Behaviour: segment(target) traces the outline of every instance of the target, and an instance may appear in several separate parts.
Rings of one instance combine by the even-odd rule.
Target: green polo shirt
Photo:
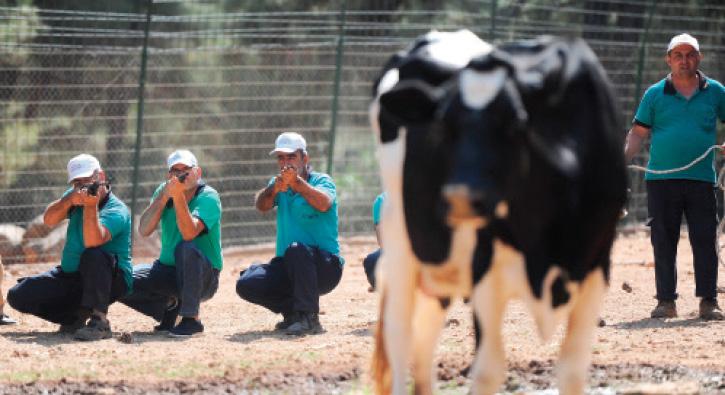
[[[710,147],[716,144],[716,120],[725,121],[725,88],[718,81],[711,79],[700,73],[700,84],[698,90],[688,99],[675,90],[670,76],[653,85],[646,91],[635,116],[634,123],[651,129],[651,144],[648,168],[654,170],[664,170],[676,168],[686,165],[701,155]],[[660,174],[646,173],[645,180],[678,179],[688,179],[715,183],[716,179],[713,159],[715,155],[711,152],[707,157],[690,168],[672,174]]]
[[[208,258],[214,268],[221,270],[223,265],[221,249],[221,222],[222,208],[218,192],[208,185],[200,185],[195,195],[188,203],[190,214],[204,223],[205,228],[193,241],[194,245]],[[160,222],[160,231],[161,249],[159,259],[160,263],[169,266],[175,266],[174,252],[177,245],[183,238],[177,226],[176,213],[170,198],[169,202],[162,212]],[[165,183],[161,183],[155,191],[152,197],[151,202],[161,193]]]
[[[380,194],[379,194],[374,201],[372,209],[372,215],[373,223],[374,225],[378,225],[380,221],[382,206],[383,203],[385,198],[385,194],[384,192]]]
[[[100,222],[111,234],[111,240],[100,246],[101,250],[116,257],[118,267],[123,274],[129,294],[132,290],[131,237],[131,216],[127,206],[113,194],[109,193],[106,201],[101,203],[98,215]],[[66,241],[62,252],[61,265],[62,270],[67,273],[77,273],[81,255],[85,249],[83,234],[83,207],[74,207],[68,214],[69,219],[66,236]],[[63,195],[64,197],[73,191],[71,187]]]
[[[331,177],[326,174],[311,171],[307,182],[314,188],[327,194],[332,200],[332,205],[328,211],[322,212],[315,209],[299,194],[294,192],[289,187],[287,191],[278,193],[274,199],[274,204],[277,208],[277,223],[276,256],[283,256],[287,248],[294,242],[301,243],[311,247],[317,247],[328,252],[339,256],[338,227],[338,207],[336,195],[336,187]],[[274,183],[274,176],[270,181],[270,185]],[[341,256],[340,261],[345,264]]]

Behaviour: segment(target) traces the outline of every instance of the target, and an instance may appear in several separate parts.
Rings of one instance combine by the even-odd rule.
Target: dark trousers
[[[133,309],[160,321],[163,319],[164,314],[172,300],[177,299],[179,303],[179,314],[183,317],[195,317],[199,315],[200,303],[209,299],[215,294],[218,288],[219,270],[213,268],[211,263],[205,255],[190,241],[182,241],[175,247],[175,266],[165,265],[157,261],[150,265],[135,265],[133,273],[133,293],[120,301]]]
[[[117,269],[117,258],[99,248],[88,248],[81,255],[78,271],[73,273],[63,272],[60,266],[49,271],[35,276],[21,279],[8,293],[7,300],[12,307],[20,312],[37,316],[48,321],[60,324],[70,324],[96,310],[106,313],[109,305],[127,292],[127,285],[120,270]]]
[[[267,264],[254,264],[241,273],[236,285],[236,291],[241,298],[252,303],[260,305],[276,313],[304,312],[319,313],[319,297],[333,290],[340,281],[342,274],[342,267],[339,257],[315,247],[309,247],[300,243],[293,243],[285,252],[284,257],[275,257]]]
[[[364,270],[367,277],[369,283],[371,287],[375,288],[375,269],[379,258],[381,253],[381,249],[377,249],[377,250],[371,253],[364,258],[363,263]]]
[[[650,219],[651,237],[654,253],[657,300],[670,301],[677,299],[676,286],[677,281],[676,262],[677,247],[680,233],[681,219],[684,212],[687,223],[690,241],[693,252],[696,289],[696,297],[715,298],[716,292],[718,271],[716,239],[717,218],[715,188],[712,183],[688,180],[659,180],[647,182],[648,208]]]

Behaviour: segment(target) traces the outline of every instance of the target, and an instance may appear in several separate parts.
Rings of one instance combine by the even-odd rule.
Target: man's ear
[[[197,173],[196,172],[197,178],[197,179],[201,179],[202,177],[202,168],[198,166],[194,168]]]

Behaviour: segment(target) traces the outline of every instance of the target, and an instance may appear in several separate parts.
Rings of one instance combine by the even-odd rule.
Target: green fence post
[[[131,210],[132,242],[135,232],[135,224],[136,202],[138,183],[140,159],[140,153],[142,140],[143,128],[144,102],[147,61],[148,43],[151,21],[153,0],[147,0],[147,8],[146,21],[144,29],[144,35],[141,56],[141,61],[139,81],[137,109],[136,138],[134,153],[132,185]]]
[[[491,4],[490,17],[490,28],[488,37],[489,41],[489,43],[493,43],[495,38],[496,21],[497,7],[497,0],[492,0]]]
[[[655,0],[651,0],[649,6],[647,17],[642,35],[640,38],[639,49],[639,57],[635,81],[634,104],[635,112],[642,93],[641,89],[643,69],[644,67],[646,56],[646,45],[648,41],[648,34],[651,27],[653,17],[657,2]]]
[[[341,5],[336,54],[336,62],[334,78],[333,97],[331,107],[331,117],[329,139],[327,165],[327,174],[332,174],[334,158],[334,150],[336,134],[340,87],[341,74],[344,49],[346,14],[346,0],[342,0]]]

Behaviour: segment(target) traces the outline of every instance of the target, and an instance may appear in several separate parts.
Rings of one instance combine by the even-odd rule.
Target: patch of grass
[[[29,370],[13,371],[4,373],[0,373],[0,381],[17,382],[30,382],[42,380],[58,380],[69,377],[88,378],[88,372],[83,370],[88,369],[85,365],[80,367],[70,368],[58,368],[40,371],[36,370]]]

